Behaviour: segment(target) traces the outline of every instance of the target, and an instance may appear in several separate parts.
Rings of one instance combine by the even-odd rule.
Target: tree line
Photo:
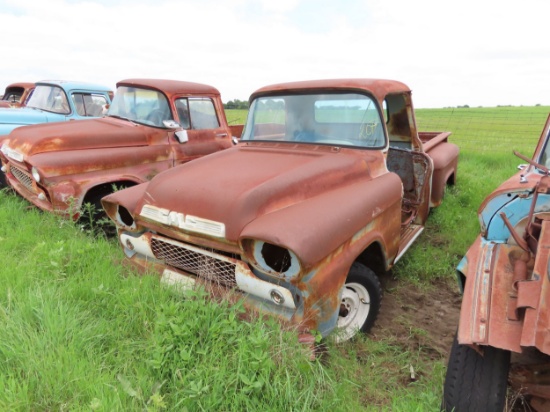
[[[226,103],[224,103],[224,109],[248,109],[248,101],[244,100],[234,99],[235,100],[231,100]]]

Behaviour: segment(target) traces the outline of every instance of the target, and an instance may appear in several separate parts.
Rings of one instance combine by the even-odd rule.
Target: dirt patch
[[[383,286],[384,292],[380,314],[371,332],[372,339],[389,339],[409,350],[421,349],[426,356],[433,360],[444,358],[447,359],[458,324],[460,310],[461,298],[457,284],[450,281],[435,281],[427,289],[422,288],[393,279],[388,279]]]

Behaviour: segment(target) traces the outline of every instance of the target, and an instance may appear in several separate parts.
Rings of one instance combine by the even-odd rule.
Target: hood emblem
[[[155,221],[162,224],[179,228],[188,231],[201,233],[221,238],[225,237],[225,224],[210,220],[177,212],[162,208],[150,205],[144,205],[140,213],[141,216],[147,219]]]

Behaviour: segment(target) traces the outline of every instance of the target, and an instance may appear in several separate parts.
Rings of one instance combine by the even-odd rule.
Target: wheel
[[[347,277],[346,282],[343,288],[339,315],[337,323],[337,331],[336,338],[337,342],[341,342],[349,340],[359,332],[367,333],[373,325],[379,312],[382,295],[382,289],[378,278],[372,270],[360,263],[354,262],[351,267]]]
[[[6,177],[4,173],[5,172],[0,171],[0,189],[7,187],[7,182]]]
[[[442,407],[442,411],[467,412],[500,412],[504,411],[507,387],[507,380],[510,364],[510,352],[489,346],[483,346],[483,355],[467,345],[459,345],[456,335],[451,350],[445,380]]]

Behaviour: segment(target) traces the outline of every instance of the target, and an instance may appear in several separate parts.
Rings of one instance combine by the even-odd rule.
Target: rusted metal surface
[[[24,82],[20,82],[16,83],[13,83],[7,86],[4,92],[4,94],[0,102],[0,108],[17,108],[25,106],[26,101],[34,89],[35,85],[34,83]]]
[[[182,277],[217,283],[240,294],[249,307],[273,314],[293,324],[304,337],[314,329],[325,336],[334,329],[340,312],[341,292],[351,265],[358,260],[374,268],[381,274],[390,267],[421,231],[428,215],[436,160],[422,149],[422,142],[417,132],[409,89],[401,83],[383,80],[332,80],[284,84],[263,88],[252,95],[251,99],[291,94],[284,118],[290,119],[286,125],[274,123],[247,125],[238,146],[211,155],[166,172],[145,184],[111,194],[103,199],[104,210],[118,226],[120,241],[128,262],[144,271],[154,270],[162,277],[168,272]],[[382,133],[375,136],[376,121],[360,129],[373,143],[362,148],[341,136],[322,136],[327,142],[294,140],[289,135],[312,108],[293,103],[293,93],[299,97],[322,95],[359,93],[379,102],[391,97],[387,130],[381,120]],[[322,118],[313,127],[327,135],[330,130],[349,133],[353,125],[339,124],[333,126]],[[425,138],[434,138],[430,151],[446,146],[448,134],[435,133]],[[456,174],[456,161],[440,163]],[[451,148],[451,156],[459,153]]]
[[[509,380],[513,388],[532,399],[531,406],[540,411],[548,410],[550,398],[550,370],[549,366],[550,342],[550,180],[546,150],[550,129],[549,116],[532,160],[519,154],[529,165],[499,186],[481,205],[479,211],[481,234],[470,248],[457,270],[465,279],[463,300],[461,309],[458,336],[459,343],[476,347],[486,345],[514,352],[519,355],[510,372]],[[538,355],[536,361],[527,357],[533,350]]]
[[[222,103],[218,90],[211,86],[188,82],[165,80],[129,79],[118,82],[117,87],[131,88],[158,92],[167,98],[171,119],[176,122],[175,126],[154,125],[111,116],[74,122],[44,124],[15,129],[3,142],[1,158],[8,182],[19,194],[41,209],[75,217],[84,202],[93,200],[112,191],[111,184],[126,187],[147,181],[157,174],[175,166],[231,146],[231,133],[226,121]],[[186,99],[202,99],[212,103],[219,126],[201,127],[181,117],[185,113],[177,106],[177,102]],[[32,168],[41,176],[39,182],[32,174]],[[184,133],[185,141],[179,142],[178,133]],[[188,124],[184,131],[179,125]]]

